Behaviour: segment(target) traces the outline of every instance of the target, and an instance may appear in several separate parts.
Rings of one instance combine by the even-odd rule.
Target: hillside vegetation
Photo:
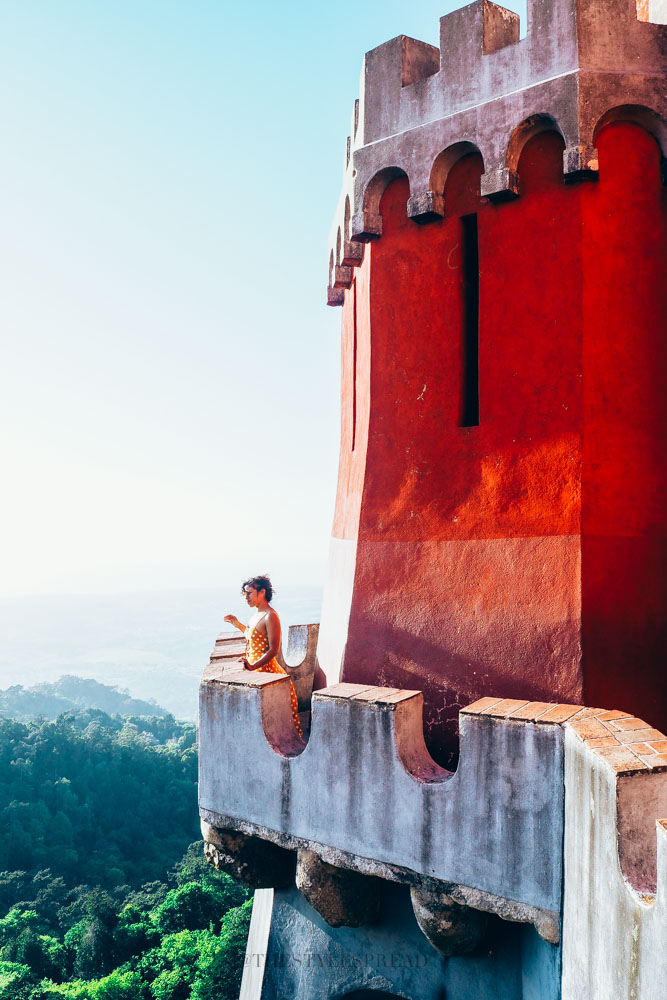
[[[93,680],[65,674],[55,682],[45,682],[26,688],[20,685],[14,685],[0,692],[0,715],[20,721],[30,721],[39,718],[54,719],[65,712],[80,709],[97,708],[110,715],[167,716],[168,712],[156,703],[132,698],[128,692]]]
[[[0,717],[0,1000],[232,1000],[238,993],[250,912],[248,890],[206,865],[198,839],[196,734],[193,726],[167,715],[111,717],[99,708],[66,712],[54,720],[22,721]]]

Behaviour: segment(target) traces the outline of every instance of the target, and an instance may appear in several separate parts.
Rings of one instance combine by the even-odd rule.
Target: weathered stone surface
[[[376,922],[378,917],[380,902],[380,881],[374,877],[362,875],[355,871],[336,867],[322,860],[315,852],[308,850],[299,850],[297,855],[296,886],[312,907],[333,927],[357,927]]]
[[[520,40],[518,15],[486,0],[478,0],[440,18],[440,49],[401,35],[365,54],[359,100],[355,103],[346,150],[343,186],[330,237],[330,246],[335,248],[338,233],[344,231],[345,205],[351,205],[354,238],[368,241],[381,233],[381,220],[372,220],[368,198],[376,202],[375,178],[397,167],[406,173],[417,199],[430,190],[430,171],[441,152],[464,142],[474,142],[485,160],[481,194],[498,200],[518,194],[515,163],[523,145],[539,128],[557,127],[565,139],[564,166],[566,179],[597,175],[596,130],[605,115],[624,106],[640,114],[650,111],[665,114],[664,70],[665,14],[656,0],[650,14],[647,0],[641,0],[643,16],[634,0],[609,0],[603,11],[598,0],[528,0],[528,33]],[[435,218],[441,213],[421,210],[416,201],[412,214],[417,222]],[[657,124],[665,153],[665,123]]]
[[[202,821],[202,832],[204,839],[204,852],[207,859],[216,869],[224,871],[238,881],[252,888],[288,888],[294,881],[296,854],[261,838],[245,835],[233,830],[226,830],[214,827]]]
[[[564,850],[565,865],[562,1000],[596,1000],[603,997],[663,1000],[667,994],[667,825],[659,820],[667,814],[667,775],[650,771],[620,777],[613,767],[569,726],[565,741],[565,802],[566,816]]]
[[[418,887],[411,887],[411,899],[414,913],[420,928],[432,945],[440,952],[449,957],[469,954],[475,950],[482,941],[487,920],[484,913],[461,904],[445,891],[433,891]]]
[[[480,887],[487,893],[555,914],[560,910],[562,859],[562,727],[506,721],[484,716],[461,716],[461,758],[455,775],[437,766],[424,745],[422,717],[423,695],[413,690],[393,693],[360,685],[337,685],[314,694],[311,735],[307,746],[295,755],[288,740],[291,711],[287,679],[272,674],[260,685],[247,675],[203,681],[200,692],[200,815],[212,825],[256,831],[285,845],[310,848],[323,844],[348,856],[370,859],[423,876],[461,885]]]
[[[319,624],[290,625],[287,631],[287,648],[285,653],[281,648],[277,655],[278,661],[289,676],[296,692],[300,711],[309,710],[314,681],[319,671],[317,656],[317,650],[319,631]],[[221,632],[217,637],[205,675],[214,678],[221,675],[221,667],[224,672],[237,671],[240,666],[239,661],[246,651],[246,639],[236,630]]]
[[[424,936],[415,919],[407,887],[383,882],[381,911],[377,923],[356,928],[329,926],[309,905],[295,888],[286,892],[259,891],[255,897],[240,1000],[329,1000],[351,996],[402,997],[414,1000],[560,1000],[560,952],[542,940],[530,926],[490,919],[482,947],[472,956],[443,957]]]

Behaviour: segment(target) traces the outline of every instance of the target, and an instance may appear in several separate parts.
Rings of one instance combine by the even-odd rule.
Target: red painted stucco
[[[383,236],[368,246],[343,309],[343,418],[341,457],[334,537],[357,540],[355,579],[342,675],[345,680],[421,688],[425,692],[427,740],[443,760],[454,746],[458,707],[484,694],[598,703],[642,712],[649,722],[664,723],[664,705],[656,705],[664,655],[657,631],[666,597],[658,546],[664,537],[664,484],[659,471],[665,412],[663,304],[665,232],[657,145],[635,125],[617,123],[600,132],[600,181],[563,184],[561,136],[544,132],[526,144],[519,163],[520,198],[498,205],[479,198],[480,156],[469,154],[450,171],[445,190],[446,218],[421,227],[406,217],[407,179],[395,180],[381,201]],[[462,216],[477,213],[479,248],[479,426],[461,427],[463,333]]]
[[[667,464],[664,457],[667,440],[667,277],[664,264],[667,257],[666,193],[660,179],[660,152],[654,139],[634,124],[620,123],[602,129],[597,141],[601,176],[582,201],[584,297],[583,304],[584,462],[582,488],[582,620],[585,699],[589,702],[621,705],[662,729],[667,721]]]

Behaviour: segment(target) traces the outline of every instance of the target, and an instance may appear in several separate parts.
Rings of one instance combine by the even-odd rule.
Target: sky
[[[232,4],[219,0],[25,0],[0,5],[0,404],[3,433],[0,445],[0,595],[99,593],[214,586],[265,570],[289,584],[323,582],[333,513],[338,459],[340,310],[325,307],[328,233],[339,191],[345,142],[364,52],[401,32],[437,44],[438,18],[461,3],[339,0],[338,4]],[[525,15],[521,1],[507,5]]]

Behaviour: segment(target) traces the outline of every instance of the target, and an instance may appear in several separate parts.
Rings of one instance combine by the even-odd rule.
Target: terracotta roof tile
[[[461,710],[461,714],[482,714],[484,710],[497,704],[502,700],[500,698],[484,697],[472,703]]]
[[[514,711],[524,707],[529,703],[524,699],[505,699],[483,710],[482,714],[497,717],[506,718]]]
[[[535,702],[529,702],[521,708],[511,712],[507,717],[512,719],[528,721],[536,721],[547,711],[555,707],[557,703]]]
[[[546,723],[561,724],[576,715],[582,708],[582,706],[574,705],[558,704],[553,708],[541,715],[539,719],[540,723]]]

